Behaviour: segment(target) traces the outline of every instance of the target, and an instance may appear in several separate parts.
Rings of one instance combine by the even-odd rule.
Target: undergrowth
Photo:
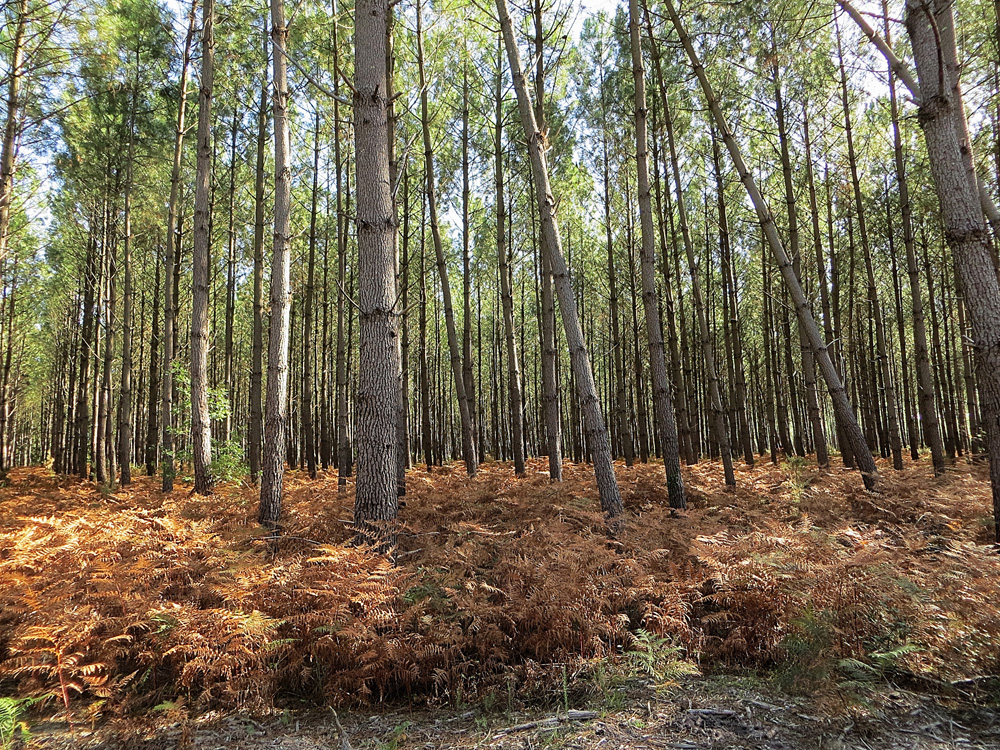
[[[775,668],[787,687],[809,691],[819,684],[862,682],[898,674],[933,674],[941,681],[995,673],[1000,659],[1000,559],[984,543],[988,487],[965,467],[937,481],[923,464],[886,478],[887,492],[878,498],[855,488],[855,475],[837,471],[817,477],[801,466],[791,487],[785,468],[742,469],[738,491],[724,489],[719,468],[709,463],[685,470],[692,506],[686,515],[672,517],[661,474],[655,464],[619,470],[629,523],[615,539],[608,539],[589,468],[567,465],[563,485],[550,485],[539,462],[524,480],[514,480],[508,467],[490,463],[470,482],[459,467],[410,474],[396,566],[375,551],[350,545],[351,491],[338,494],[332,474],[312,482],[289,472],[285,536],[278,541],[254,523],[254,489],[227,483],[206,499],[178,490],[165,496],[148,477],[104,497],[93,485],[54,478],[43,469],[15,470],[0,499],[0,693],[46,699],[69,716],[86,706],[92,717],[156,709],[173,713],[221,708],[266,709],[280,703],[368,704],[394,699],[458,705],[475,700],[514,704],[559,693],[568,708],[582,682],[608,692],[628,672],[663,685],[696,668],[734,665]]]

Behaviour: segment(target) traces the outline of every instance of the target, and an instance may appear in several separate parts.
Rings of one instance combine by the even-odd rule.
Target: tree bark
[[[495,200],[497,253],[498,257],[504,332],[507,358],[507,377],[512,456],[513,456],[515,476],[524,477],[526,472],[522,414],[523,410],[518,357],[515,338],[512,291],[512,276],[507,245],[506,226],[507,221],[503,153],[503,85],[502,36],[498,36],[497,65],[498,69],[495,92],[494,148],[494,170],[496,194]]]
[[[426,188],[432,238],[435,250],[437,270],[440,278],[445,321],[452,371],[459,407],[462,448],[462,453],[468,475],[472,477],[477,474],[478,464],[470,403],[465,389],[461,349],[459,344],[449,280],[438,219],[435,183],[433,149],[431,137],[427,87],[425,73],[421,24],[421,2],[417,2],[417,52],[421,107],[421,117],[424,151]]]
[[[274,220],[270,288],[270,314],[268,343],[267,388],[265,396],[264,431],[258,521],[267,528],[279,529],[285,467],[284,456],[288,424],[289,347],[291,302],[290,275],[291,207],[291,171],[288,111],[289,97],[286,54],[289,30],[285,22],[283,0],[270,0],[273,84],[273,110],[275,161]]]
[[[988,231],[981,204],[961,102],[961,88],[955,61],[954,21],[949,0],[907,0],[905,20],[916,63],[921,101],[918,120],[924,131],[932,173],[940,205],[946,240],[953,254],[966,296],[976,355],[976,365],[981,407],[989,454],[996,540],[1000,543],[1000,286],[993,265]]]
[[[190,348],[191,403],[192,415],[191,423],[194,470],[194,491],[198,494],[210,494],[212,490],[211,461],[211,430],[209,413],[207,360],[209,345],[209,258],[211,238],[210,231],[210,197],[212,149],[211,117],[214,77],[214,0],[204,0],[202,15],[202,69],[199,93],[199,110],[197,140],[197,160],[192,271],[193,279]]]
[[[394,226],[387,141],[386,48],[387,0],[357,0],[355,14],[355,80],[353,101],[356,162],[356,207],[358,243],[359,338],[357,408],[357,471],[354,521],[361,537],[370,542],[392,543],[394,536],[385,525],[395,519],[398,512],[397,483],[397,425],[399,401],[397,323],[394,270]]]
[[[562,253],[559,232],[554,213],[554,198],[551,191],[545,154],[545,135],[538,129],[529,92],[527,88],[506,0],[495,1],[518,101],[518,105],[529,152],[536,198],[539,210],[543,235],[547,244],[554,274],[555,290],[558,297],[588,441],[592,451],[596,479],[602,508],[614,531],[623,512],[623,503],[615,475],[609,440],[579,319],[570,276]]]
[[[720,106],[692,43],[684,28],[671,0],[666,0],[666,8],[698,79],[713,116],[730,153],[731,158],[756,210],[765,238],[776,261],[793,301],[800,323],[806,330],[809,342],[828,387],[837,419],[842,422],[845,436],[850,443],[867,489],[876,490],[878,486],[878,475],[876,465],[858,424],[846,392],[834,367],[825,343],[808,306],[808,302],[796,277],[791,262],[778,236],[771,212],[744,161],[738,145],[732,135]]]
[[[265,208],[265,150],[267,130],[267,98],[268,86],[266,79],[261,85],[258,113],[254,198],[253,271],[253,308],[249,405],[248,447],[251,484],[257,485],[261,468],[263,417],[262,392],[263,388],[263,259]]]
[[[643,300],[653,395],[654,419],[663,456],[670,506],[682,510],[686,505],[683,481],[680,471],[679,444],[669,381],[656,286],[655,242],[648,163],[647,110],[644,71],[642,59],[638,0],[629,0],[630,42],[633,78],[635,87],[635,115],[637,176],[641,232],[640,268]]]

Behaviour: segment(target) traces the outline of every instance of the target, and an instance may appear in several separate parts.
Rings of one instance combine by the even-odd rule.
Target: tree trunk
[[[496,193],[496,232],[504,332],[506,346],[509,413],[511,432],[511,445],[516,477],[524,477],[526,473],[522,415],[523,409],[519,367],[514,328],[512,289],[512,274],[510,266],[506,232],[506,205],[503,154],[503,86],[502,35],[498,38],[497,63],[498,70],[495,92],[494,166]]]
[[[517,97],[520,114],[529,152],[536,198],[539,210],[543,235],[547,244],[554,274],[555,290],[558,297],[588,441],[593,453],[595,473],[602,508],[613,530],[617,527],[624,508],[615,475],[609,440],[579,319],[571,281],[562,253],[559,232],[554,213],[554,200],[550,187],[545,152],[545,135],[538,128],[520,60],[520,55],[505,0],[495,0]]]
[[[360,534],[368,541],[390,543],[395,536],[383,525],[395,519],[398,512],[397,483],[397,427],[399,396],[399,355],[394,270],[394,225],[387,140],[386,49],[387,0],[358,0],[355,12],[355,80],[353,105],[355,132],[358,248],[359,334],[357,409],[357,471],[354,522]]]
[[[885,410],[887,415],[889,445],[891,449],[894,469],[902,471],[902,451],[895,391],[893,383],[881,306],[878,296],[871,251],[867,230],[866,219],[854,145],[848,93],[847,80],[840,44],[839,28],[837,39],[841,78],[841,91],[844,114],[849,165],[857,210],[858,227],[865,263],[868,288],[868,297],[872,313],[872,325],[875,331],[877,356],[884,389]]]
[[[435,250],[437,268],[439,273],[451,366],[459,407],[462,447],[462,453],[468,474],[471,478],[476,475],[478,464],[470,405],[465,388],[461,351],[454,316],[451,293],[438,218],[435,184],[433,149],[431,137],[427,87],[425,74],[421,25],[421,3],[417,3],[417,51],[421,105],[421,116],[425,164],[427,197],[432,238]]]
[[[283,0],[270,0],[273,83],[273,110],[275,161],[274,220],[270,288],[270,315],[268,345],[267,388],[265,398],[264,431],[258,521],[267,528],[279,529],[285,465],[283,456],[288,428],[289,348],[291,303],[290,274],[291,208],[291,172],[288,112],[289,98],[286,55],[288,32],[285,22]]]
[[[791,295],[800,323],[806,330],[809,342],[828,387],[837,419],[842,422],[845,436],[850,443],[867,489],[875,490],[879,484],[876,465],[858,424],[846,392],[809,308],[808,302],[796,277],[791,262],[778,236],[771,213],[744,161],[738,145],[734,139],[693,45],[684,28],[671,0],[666,0],[666,8],[700,83],[711,111],[739,175],[754,205],[766,239]]]
[[[176,290],[174,276],[179,265],[175,253],[175,244],[179,246],[181,231],[177,208],[179,190],[183,140],[185,131],[185,120],[188,76],[190,67],[191,49],[195,31],[197,0],[192,0],[188,18],[188,29],[185,41],[180,83],[180,90],[174,142],[174,149],[166,225],[164,233],[165,254],[164,277],[163,369],[160,402],[162,491],[167,492],[172,491],[175,468],[174,463],[174,439],[172,418],[174,381],[173,374],[176,322],[177,315],[175,301]]]
[[[308,245],[307,278],[303,308],[303,323],[304,333],[302,347],[301,415],[306,468],[311,479],[315,479],[317,475],[315,436],[313,421],[313,348],[312,344],[314,327],[315,263],[317,232],[319,174],[319,148],[320,114],[318,105],[314,104],[315,108],[313,175],[310,218],[310,233]]]
[[[919,81],[920,104],[919,121],[924,131],[932,174],[939,200],[946,239],[951,250],[966,294],[975,350],[981,408],[989,453],[996,539],[1000,543],[1000,286],[993,265],[988,231],[982,209],[961,103],[961,86],[954,63],[956,57],[952,5],[948,0],[907,0],[905,21],[912,45]]]
[[[199,494],[210,494],[212,490],[211,461],[211,430],[209,413],[207,359],[209,347],[209,332],[208,328],[210,227],[210,191],[212,164],[211,110],[214,79],[214,0],[204,0],[202,15],[202,72],[199,93],[199,110],[197,140],[197,164],[194,227],[194,244],[192,266],[193,279],[190,348],[191,406],[192,412],[191,423],[194,470],[194,491]]]
[[[654,421],[663,456],[670,506],[674,508],[685,509],[686,502],[679,460],[679,444],[669,381],[656,286],[655,242],[648,163],[647,111],[644,72],[642,58],[638,0],[629,0],[630,38],[633,77],[635,88],[635,113],[637,175],[641,232],[640,269],[653,396]]]
[[[539,235],[539,265],[541,308],[541,375],[544,436],[544,448],[548,456],[550,480],[562,482],[562,457],[561,414],[556,357],[555,304],[553,293],[553,267],[543,231]],[[544,112],[544,83],[545,77],[544,54],[544,39],[542,23],[542,0],[534,0],[531,9],[534,27],[534,114],[538,131],[547,137],[547,127]]]
[[[249,468],[252,485],[257,485],[261,468],[263,417],[262,395],[263,381],[263,261],[265,198],[265,150],[267,130],[267,96],[268,86],[266,79],[261,85],[258,113],[254,200],[253,269],[253,309],[249,406],[250,421],[248,429]]]

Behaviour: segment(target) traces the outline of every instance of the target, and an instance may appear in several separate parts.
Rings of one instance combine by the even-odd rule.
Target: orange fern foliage
[[[589,467],[567,465],[562,485],[550,485],[542,463],[532,463],[527,480],[515,480],[508,466],[487,463],[471,483],[457,467],[411,472],[396,560],[350,545],[352,493],[338,494],[333,475],[313,481],[288,473],[285,535],[277,540],[255,524],[253,489],[228,484],[206,499],[179,490],[164,496],[147,477],[105,499],[91,485],[62,482],[39,469],[17,470],[0,498],[0,684],[0,690],[52,696],[69,709],[77,697],[106,699],[105,709],[126,712],[181,698],[189,707],[264,707],[286,697],[335,703],[372,702],[398,697],[439,702],[516,689],[522,695],[550,686],[566,665],[617,656],[634,645],[639,628],[672,639],[703,660],[762,665],[797,659],[859,658],[902,642],[914,645],[906,666],[958,678],[996,669],[1000,663],[1000,624],[995,603],[1000,589],[1000,559],[986,545],[987,490],[982,477],[964,467],[937,481],[922,464],[885,479],[889,489],[877,499],[856,489],[854,475],[794,467],[742,469],[737,491],[725,489],[719,467],[708,463],[685,471],[693,508],[679,517],[670,512],[660,466],[618,467],[629,523],[616,539],[608,539]],[[794,648],[813,637],[808,655]]]

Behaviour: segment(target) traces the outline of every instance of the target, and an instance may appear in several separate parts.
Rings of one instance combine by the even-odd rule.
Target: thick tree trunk
[[[16,0],[17,4],[15,25],[11,47],[10,66],[7,79],[6,116],[3,134],[3,139],[0,143],[0,261],[7,256],[9,240],[8,236],[13,195],[15,163],[21,116],[21,91],[24,73],[23,69],[24,61],[26,28],[28,21],[28,7],[27,0]]]
[[[547,244],[554,274],[555,290],[558,297],[588,441],[592,451],[596,478],[602,508],[614,530],[623,511],[622,499],[615,476],[609,440],[579,319],[570,276],[562,253],[559,232],[554,213],[554,198],[551,191],[545,154],[545,136],[537,127],[530,94],[527,88],[506,0],[495,0],[529,152],[536,199],[538,204],[543,235]]]
[[[202,15],[202,71],[199,92],[199,110],[197,140],[197,166],[194,223],[194,244],[192,266],[193,282],[190,347],[191,409],[192,448],[194,465],[194,491],[199,494],[210,494],[212,490],[211,463],[211,430],[209,413],[207,360],[209,345],[209,325],[208,316],[209,292],[210,214],[210,195],[212,150],[211,117],[214,77],[214,0],[204,0]]]
[[[358,247],[359,337],[357,408],[357,470],[354,523],[365,540],[391,543],[394,536],[384,525],[397,517],[397,427],[399,396],[399,372],[394,267],[394,226],[387,137],[386,64],[386,29],[388,9],[387,0],[357,0],[355,12],[355,78],[353,107],[355,130]]]
[[[438,218],[435,183],[433,149],[431,137],[427,86],[425,74],[421,25],[421,3],[417,3],[417,40],[419,83],[421,94],[421,116],[425,163],[425,173],[431,232],[436,256],[436,263],[441,284],[442,298],[452,373],[459,406],[462,452],[468,476],[476,476],[478,464],[470,403],[465,389],[461,350],[456,327],[450,286]]]
[[[753,203],[765,237],[791,296],[801,325],[806,329],[808,339],[831,396],[836,417],[842,423],[845,436],[850,443],[867,489],[875,490],[879,484],[876,465],[858,424],[846,392],[809,308],[808,302],[797,279],[791,262],[780,240],[770,211],[743,159],[740,149],[727,125],[724,115],[692,43],[684,28],[671,0],[666,0],[666,8],[700,83],[712,114],[730,153],[731,158]]]
[[[663,456],[670,505],[674,508],[684,509],[686,505],[682,476],[680,472],[679,445],[670,388],[656,286],[655,243],[648,164],[647,111],[644,72],[642,58],[638,0],[629,0],[630,38],[633,77],[635,88],[635,116],[637,175],[642,245],[640,255],[641,279],[653,396],[655,426]]]
[[[993,265],[988,231],[981,204],[961,102],[961,88],[954,60],[956,56],[952,4],[947,0],[907,0],[905,21],[912,45],[919,81],[920,104],[919,121],[924,131],[932,173],[940,205],[946,240],[953,254],[966,296],[976,354],[976,364],[981,406],[990,460],[996,538],[1000,543],[1000,286]]]
[[[288,112],[289,97],[286,56],[288,29],[285,23],[283,0],[270,0],[273,80],[273,113],[275,160],[274,220],[270,288],[270,315],[268,345],[267,388],[265,398],[264,434],[258,519],[261,524],[272,529],[279,529],[285,465],[284,456],[288,424],[289,348],[291,301],[290,276],[291,203],[291,163]]]

